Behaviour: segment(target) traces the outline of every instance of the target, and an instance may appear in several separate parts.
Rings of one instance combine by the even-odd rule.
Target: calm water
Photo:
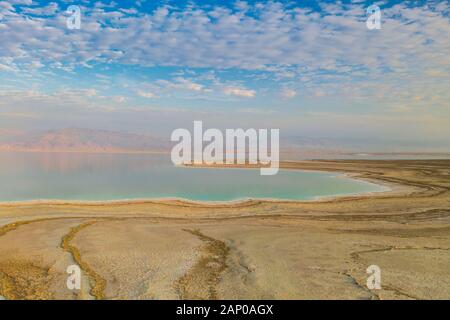
[[[75,200],[104,200],[158,198],[181,198],[195,200],[224,201],[251,198],[312,199],[316,197],[377,191],[382,191],[382,187],[359,181],[340,177],[336,174],[280,170],[278,174],[273,176],[261,176],[258,169],[210,169],[174,167],[168,156],[156,155],[106,154],[46,153],[0,153],[0,201],[13,201],[42,199]]]

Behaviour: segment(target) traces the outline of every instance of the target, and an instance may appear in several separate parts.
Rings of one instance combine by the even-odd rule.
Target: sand
[[[212,204],[181,201],[121,201],[101,203],[63,202],[0,203],[0,296],[10,299],[450,299],[450,160],[325,161],[282,162],[282,168],[341,172],[356,178],[388,186],[390,190],[385,192],[308,201],[252,201]],[[66,285],[67,276],[66,269],[72,263],[82,268],[82,290],[69,290]],[[381,268],[381,289],[368,289],[366,268],[374,264]]]

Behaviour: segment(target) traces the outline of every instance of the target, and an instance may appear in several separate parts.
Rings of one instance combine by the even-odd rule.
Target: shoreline
[[[115,205],[138,204],[150,204],[154,203],[172,205],[192,205],[208,207],[211,206],[228,206],[233,207],[243,205],[247,205],[255,202],[276,203],[284,203],[288,202],[295,203],[306,203],[325,202],[332,201],[336,199],[349,198],[373,197],[379,195],[389,195],[399,191],[399,186],[381,180],[365,178],[348,172],[339,171],[314,170],[291,168],[281,168],[279,169],[296,171],[326,173],[332,173],[337,174],[332,178],[345,179],[350,179],[376,186],[381,188],[381,190],[375,191],[368,191],[319,196],[315,196],[309,199],[291,199],[269,198],[247,198],[231,200],[196,200],[176,197],[140,198],[101,200],[77,200],[55,199],[41,199],[10,201],[0,201],[0,207],[38,205],[73,205],[100,206]],[[260,168],[252,167],[247,167],[239,165],[231,165],[227,166],[219,165],[184,165],[185,168],[224,169],[258,170]],[[295,161],[288,161],[290,162],[299,163]]]
[[[66,267],[78,261],[88,284],[87,293],[97,298],[160,299],[421,299],[448,299],[450,272],[448,268],[450,233],[450,161],[317,161],[281,163],[285,169],[312,170],[344,174],[355,178],[390,186],[392,190],[375,194],[337,197],[312,201],[285,201],[255,200],[217,204],[180,201],[121,201],[113,203],[70,203],[62,201],[50,203],[41,202],[0,205],[0,295],[8,299],[83,299],[83,295],[75,294],[66,287],[67,276]],[[367,290],[367,267],[373,264],[382,267],[382,290]]]

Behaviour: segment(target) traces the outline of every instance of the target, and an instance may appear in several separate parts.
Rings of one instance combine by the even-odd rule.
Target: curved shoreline
[[[141,198],[101,200],[76,200],[54,199],[40,199],[12,201],[0,201],[0,207],[32,205],[81,205],[92,206],[115,205],[140,204],[150,204],[154,203],[158,204],[177,205],[186,205],[206,207],[214,207],[218,206],[237,207],[250,205],[256,202],[273,203],[303,203],[326,202],[344,198],[355,197],[371,197],[379,195],[389,195],[399,191],[399,186],[395,184],[373,178],[369,178],[343,171],[315,170],[311,170],[299,168],[281,168],[284,170],[292,170],[306,172],[329,173],[336,173],[335,178],[341,178],[354,180],[382,188],[382,190],[374,191],[368,191],[318,196],[315,196],[310,199],[291,199],[269,198],[246,198],[240,199],[219,201],[213,200],[196,200],[176,197],[152,198]],[[241,169],[254,170],[259,169],[253,167],[229,166],[229,167],[209,165],[207,166],[194,166],[206,169],[210,168],[219,169]],[[193,166],[185,166],[188,168]]]
[[[168,215],[166,211],[172,208],[177,211],[171,213],[175,216],[184,216],[187,212],[190,217],[190,212],[197,209],[195,217],[204,216],[224,216],[231,212],[248,210],[254,212],[276,206],[281,212],[284,208],[307,210],[313,214],[318,213],[325,213],[336,210],[344,214],[350,214],[355,211],[355,207],[360,207],[365,213],[370,207],[382,205],[384,209],[389,211],[400,203],[405,203],[399,209],[406,212],[414,200],[420,201],[424,203],[433,202],[443,199],[450,193],[450,189],[436,179],[447,178],[439,172],[450,166],[450,161],[432,160],[425,161],[413,160],[403,161],[355,160],[314,160],[308,161],[283,162],[279,164],[282,169],[310,171],[331,172],[368,182],[384,186],[389,189],[384,191],[360,193],[355,195],[345,195],[324,197],[308,200],[258,199],[248,199],[224,202],[198,201],[192,201],[181,199],[139,199],[100,201],[54,200],[40,200],[12,202],[0,202],[0,216],[8,216],[13,220],[12,212],[30,212],[38,214],[42,210],[56,214],[53,210],[88,212],[92,210],[100,212],[114,210],[121,213],[134,211],[144,214],[153,208],[158,208],[158,216]]]
[[[330,172],[391,187],[390,191],[352,196],[345,196],[309,201],[289,201],[253,200],[218,204],[189,202],[177,200],[124,201],[101,203],[69,203],[65,201],[0,205],[0,295],[13,299],[17,297],[5,295],[5,288],[30,299],[41,297],[64,299],[81,299],[66,290],[66,266],[74,263],[69,253],[60,247],[65,238],[76,248],[79,262],[91,271],[91,279],[99,281],[97,297],[139,299],[189,298],[191,293],[206,292],[205,298],[232,299],[331,299],[410,299],[448,299],[450,244],[450,161],[422,161],[316,161],[283,163],[284,169]],[[375,264],[383,267],[382,290],[371,291],[365,289],[367,265]],[[98,221],[75,234],[70,231],[88,221]],[[30,285],[20,286],[21,281]]]

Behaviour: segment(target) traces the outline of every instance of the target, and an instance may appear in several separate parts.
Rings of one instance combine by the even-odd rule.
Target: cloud
[[[137,95],[146,98],[174,98],[223,101],[235,101],[241,98],[239,107],[250,108],[262,101],[266,104],[279,102],[280,95],[283,99],[295,98],[290,103],[303,99],[312,99],[325,108],[339,108],[348,105],[382,113],[388,110],[406,112],[419,115],[418,109],[436,115],[449,108],[450,94],[447,87],[450,80],[449,3],[445,1],[420,5],[403,2],[382,6],[382,30],[368,30],[365,22],[367,18],[363,2],[323,4],[321,11],[304,8],[302,4],[273,2],[252,3],[239,1],[230,6],[208,6],[192,3],[185,7],[163,6],[153,9],[120,9],[117,3],[109,4],[82,2],[82,30],[70,30],[66,28],[66,2],[55,11],[56,3],[43,7],[36,6],[29,0],[0,1],[3,16],[0,22],[0,61],[1,81],[14,81],[19,89],[32,82],[44,86],[49,79],[59,85],[59,77],[67,77],[74,88],[82,84],[76,74],[78,68],[84,69],[102,67],[112,72],[105,78],[93,76],[110,92],[118,87],[115,74],[115,70],[124,70],[134,84],[133,89],[128,88],[131,97],[102,95],[99,89],[96,96],[84,97],[86,105],[93,106],[94,101],[103,107],[110,103],[113,108]],[[56,103],[57,94],[44,98]],[[62,97],[61,104],[70,103]]]
[[[3,11],[15,11],[14,7],[13,6],[13,5],[8,2],[4,1],[0,1],[0,7],[2,10]],[[0,13],[0,19],[2,16],[0,11]]]
[[[16,70],[12,67],[7,65],[1,64],[0,65],[0,71],[5,71],[12,72]]]
[[[56,14],[59,8],[57,3],[53,2],[44,7],[23,8],[21,12],[27,14],[29,14],[41,16],[50,16]]]
[[[222,89],[225,94],[239,97],[252,98],[256,96],[256,92],[257,91],[248,89],[235,87],[226,87]]]
[[[235,10],[219,7],[207,9],[194,5],[184,10],[163,6],[150,13],[138,13],[134,10],[99,7],[83,7],[82,30],[76,32],[66,29],[64,11],[53,18],[32,20],[25,18],[27,13],[38,12],[47,14],[55,10],[55,2],[44,8],[21,8],[16,18],[2,22],[9,32],[2,36],[2,43],[5,47],[1,55],[11,57],[18,63],[27,58],[33,58],[50,65],[59,62],[66,64],[87,64],[97,62],[136,64],[143,66],[159,65],[197,67],[232,68],[259,70],[272,66],[298,65],[307,67],[311,70],[327,69],[339,72],[343,66],[358,66],[378,73],[385,69],[404,70],[422,64],[426,66],[448,65],[448,56],[442,55],[450,48],[446,36],[450,30],[448,19],[442,12],[448,11],[449,5],[444,3],[439,4],[440,11],[435,10],[432,6],[410,7],[402,3],[383,10],[382,30],[367,30],[365,23],[366,16],[363,4],[341,5],[324,5],[323,12],[319,13],[290,7],[274,2],[267,2],[254,5],[238,3]]]
[[[298,93],[294,90],[285,88],[281,91],[281,95],[282,97],[287,99],[292,98],[294,98],[297,94]]]
[[[118,9],[122,12],[126,14],[133,15],[138,13],[137,9],[133,8],[127,9],[120,8],[122,9]]]
[[[81,91],[85,96],[89,97],[93,97],[98,95],[97,90],[93,89],[86,89]]]
[[[199,92],[204,91],[204,87],[202,85],[195,83],[190,80],[183,78],[179,77],[175,79],[176,83],[172,84],[173,87],[193,91]]]
[[[143,85],[147,87],[159,92],[167,92],[172,93],[175,91],[184,91],[196,93],[204,92],[209,91],[201,84],[197,83],[192,80],[181,77],[175,77],[172,81],[163,79],[159,79],[152,83],[147,83]]]
[[[156,98],[156,95],[155,94],[151,92],[138,90],[137,93],[140,96],[146,98]]]
[[[49,94],[38,90],[0,90],[0,106],[6,110],[10,109],[14,110],[17,108],[26,107],[22,111],[27,112],[29,111],[34,113],[38,112],[42,112],[45,114],[46,109],[54,107],[60,110],[76,108],[89,109],[103,109],[111,107],[113,105],[124,101],[124,97],[112,95],[110,96],[100,95],[96,90],[91,88],[85,89],[77,89],[65,88]]]
[[[33,1],[31,0],[9,0],[7,1],[13,5],[32,5]]]

